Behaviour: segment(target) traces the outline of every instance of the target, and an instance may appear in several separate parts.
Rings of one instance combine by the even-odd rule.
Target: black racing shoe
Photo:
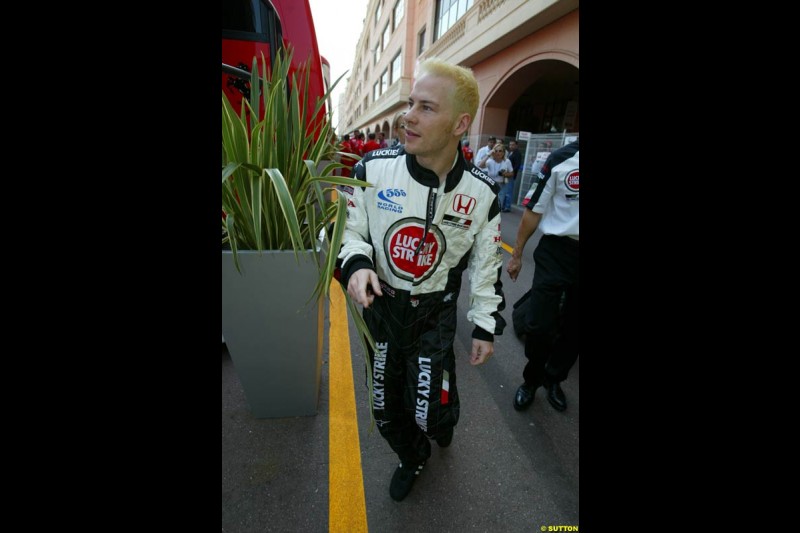
[[[396,501],[401,501],[407,496],[411,489],[416,478],[423,469],[425,461],[418,465],[414,465],[410,464],[405,467],[402,461],[395,471],[390,483],[390,497]]]
[[[448,447],[451,444],[454,432],[454,428],[450,427],[446,432],[439,436],[435,439],[439,447],[444,448]]]

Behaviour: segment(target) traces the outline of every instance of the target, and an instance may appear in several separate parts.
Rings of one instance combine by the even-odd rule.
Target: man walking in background
[[[528,361],[523,371],[524,382],[515,393],[513,405],[516,410],[526,410],[533,402],[536,389],[543,385],[547,388],[548,400],[555,409],[562,411],[567,407],[566,398],[560,385],[577,359],[579,352],[579,315],[580,311],[579,280],[579,146],[577,140],[550,154],[538,175],[539,179],[526,206],[518,231],[514,249],[506,271],[515,282],[521,269],[521,255],[529,238],[540,227],[543,235],[533,254],[535,267],[530,297],[527,301],[525,355]],[[562,302],[562,293],[564,299],[560,317],[559,307]]]

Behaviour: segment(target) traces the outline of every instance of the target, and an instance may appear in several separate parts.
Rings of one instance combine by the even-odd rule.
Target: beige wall
[[[422,27],[426,27],[426,49],[420,57],[434,56],[472,68],[479,83],[481,102],[469,134],[472,147],[479,147],[489,134],[503,134],[511,105],[535,80],[513,75],[521,69],[544,59],[555,59],[579,68],[578,0],[475,0],[471,8],[436,42],[432,43],[435,27],[436,0],[405,0],[405,13],[399,26],[392,35],[377,65],[373,64],[373,49],[392,13],[396,0],[383,0],[382,14],[377,27],[374,23],[375,7],[380,0],[371,0],[368,5],[350,79],[339,107],[337,131],[340,135],[357,129],[374,131],[376,124],[391,123],[393,116],[405,108],[412,81],[413,70],[417,60],[417,36]],[[403,51],[401,79],[390,86],[377,102],[372,101],[373,86],[399,49]],[[364,109],[364,96],[369,96],[368,108]],[[354,115],[359,104],[362,109],[358,118]]]
[[[471,67],[478,81],[481,98],[481,104],[469,133],[472,145],[482,145],[476,140],[479,136],[485,141],[489,134],[503,134],[508,117],[508,109],[511,104],[527,87],[518,84],[514,87],[504,87],[504,81],[520,69],[531,63],[547,59],[561,60],[579,69],[578,37],[578,22],[579,14],[577,10],[528,36]],[[502,86],[505,90],[502,98],[493,98]]]

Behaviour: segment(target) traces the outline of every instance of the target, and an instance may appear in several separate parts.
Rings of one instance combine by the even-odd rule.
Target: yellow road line
[[[332,280],[330,288],[329,371],[329,533],[364,533],[368,531],[367,524],[358,427],[352,371],[346,302],[338,281]]]
[[[513,248],[507,244],[501,241],[501,244],[502,248],[510,254],[513,254]]]

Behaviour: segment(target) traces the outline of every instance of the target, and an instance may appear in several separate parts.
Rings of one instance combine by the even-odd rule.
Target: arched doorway
[[[509,138],[515,138],[518,131],[525,131],[533,133],[562,133],[565,129],[567,133],[579,131],[579,70],[571,64],[555,59],[543,59],[525,64],[504,79],[487,101],[485,122],[494,126],[488,129]]]
[[[488,97],[483,110],[482,133],[502,136],[505,140],[518,139],[518,144],[522,157],[522,171],[515,182],[512,196],[518,204],[533,183],[533,172],[538,157],[544,157],[567,141],[568,137],[575,137],[579,131],[579,70],[574,64],[551,56],[540,59],[530,58],[521,61],[507,70]],[[528,132],[524,136],[518,132]]]
[[[579,84],[578,77],[578,69],[561,61],[553,60],[546,60],[531,64],[530,69],[538,71],[539,78],[522,93],[511,106],[509,110],[509,118],[506,130],[508,134],[514,134],[518,131],[528,131],[532,133],[553,133],[565,131],[572,132],[579,132],[578,95]]]

